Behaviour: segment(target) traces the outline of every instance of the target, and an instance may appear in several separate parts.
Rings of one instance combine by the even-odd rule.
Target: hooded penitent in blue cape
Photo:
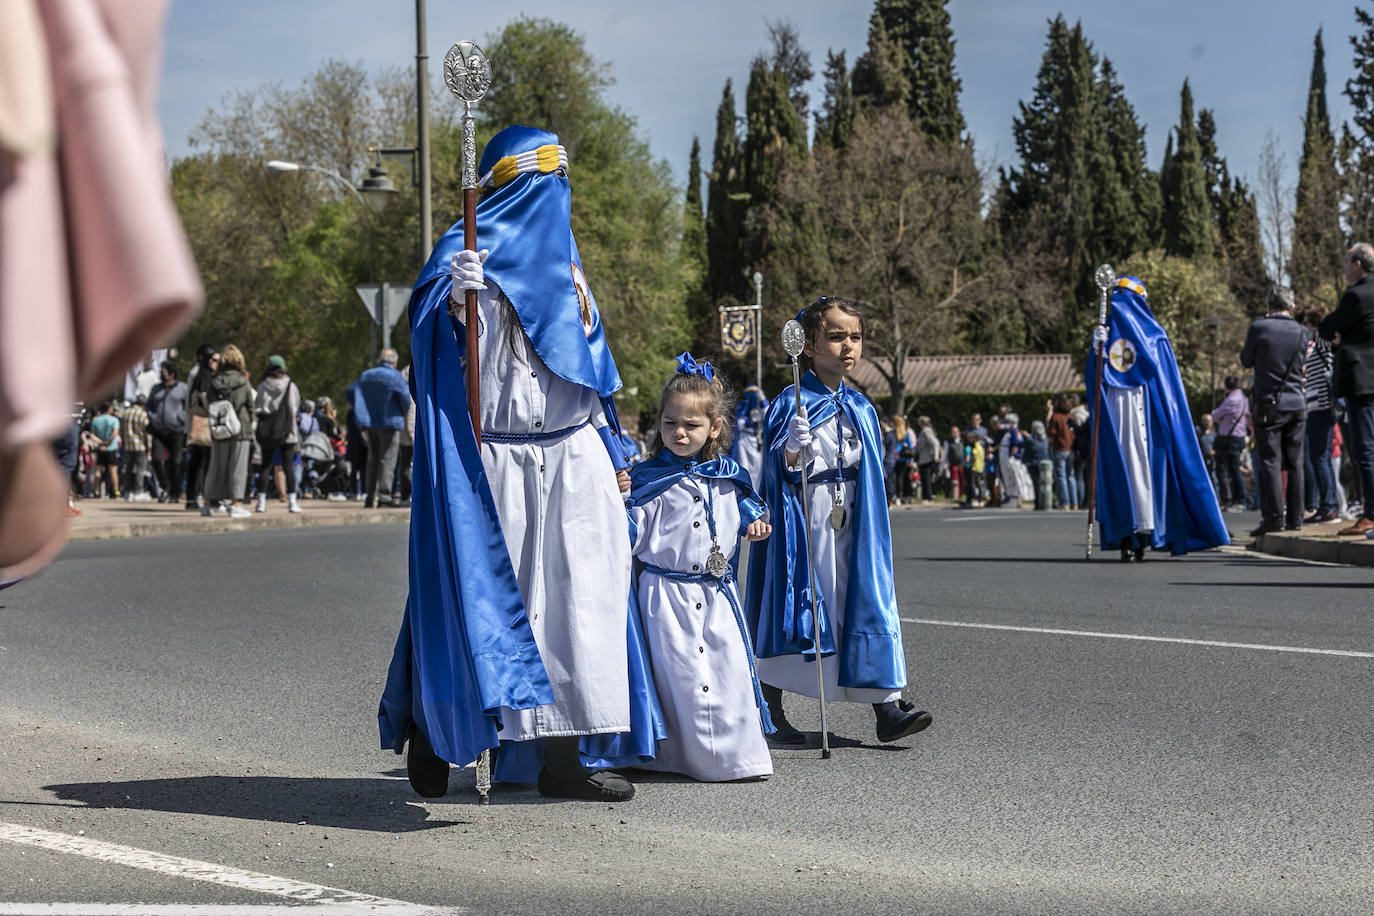
[[[1103,367],[1103,388],[1143,389],[1154,520],[1149,546],[1177,554],[1228,544],[1230,540],[1198,444],[1170,340],[1147,305],[1145,287],[1134,277],[1121,277],[1113,291],[1108,319],[1107,359]],[[1092,347],[1085,371],[1091,403],[1102,403],[1096,470],[1095,500],[1103,547],[1136,546],[1139,524],[1132,496],[1131,478],[1120,445],[1117,424],[1122,421],[1094,393],[1098,356]]]
[[[732,447],[736,450],[736,460],[738,460],[737,452],[743,435],[766,434],[766,413],[769,406],[769,400],[758,386],[751,384],[745,390],[736,407],[735,416],[736,437]]]
[[[839,654],[838,682],[845,687],[899,689],[907,683],[892,573],[891,540],[883,473],[880,427],[875,409],[861,393],[843,383],[833,393],[809,370],[801,380],[801,397],[813,429],[843,411],[846,422],[856,431],[863,449],[852,510],[849,573],[845,608],[836,616],[844,621],[843,644],[837,647],[826,613],[819,614],[822,655]],[[812,606],[803,509],[800,499],[800,473],[787,470],[785,454],[786,428],[797,407],[793,386],[789,386],[771,403],[768,414],[764,468],[760,492],[772,512],[773,534],[768,540],[752,544],[746,606],[757,657],[764,658],[797,653],[814,660]]]
[[[379,710],[381,744],[400,752],[414,720],[442,759],[463,765],[497,744],[499,708],[528,709],[555,701],[527,616],[469,417],[463,380],[464,335],[449,314],[450,258],[464,247],[461,221],[443,234],[415,285],[409,306],[416,420],[409,564],[410,593]],[[479,168],[488,191],[477,205],[477,248],[490,250],[484,272],[511,302],[532,346],[552,372],[600,394],[610,426],[601,433],[616,467],[624,466],[612,393],[621,386],[573,240],[566,158],[554,133],[516,126],[500,131],[485,148]],[[627,631],[632,731],[584,738],[582,750],[597,759],[631,762],[650,756],[663,725],[636,615],[631,613]],[[497,778],[514,779],[531,757],[528,746],[503,755]]]

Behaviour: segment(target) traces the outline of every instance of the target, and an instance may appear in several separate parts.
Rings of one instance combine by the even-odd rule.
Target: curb
[[[1374,566],[1374,541],[1361,536],[1357,537],[1338,538],[1334,535],[1305,536],[1297,532],[1275,532],[1263,534],[1249,544],[1249,550],[1283,557],[1349,565]]]
[[[343,513],[314,513],[306,511],[296,514],[283,512],[257,515],[248,519],[233,519],[218,515],[208,518],[197,515],[191,518],[140,522],[121,522],[70,527],[65,538],[69,542],[80,541],[293,528],[306,527],[409,523],[410,511],[398,509],[374,509]]]

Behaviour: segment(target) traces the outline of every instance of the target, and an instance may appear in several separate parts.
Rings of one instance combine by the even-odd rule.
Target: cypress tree
[[[688,179],[684,203],[683,246],[684,253],[691,263],[698,265],[704,273],[707,261],[705,224],[702,208],[700,146],[699,139],[694,135],[689,157]]]
[[[866,52],[856,61],[852,77],[852,91],[858,105],[867,111],[879,111],[898,106],[910,111],[911,87],[901,47],[890,35],[882,17],[876,9],[870,18]]]
[[[1343,236],[1340,224],[1340,181],[1336,170],[1334,144],[1325,97],[1326,87],[1322,34],[1319,28],[1314,40],[1313,60],[1304,126],[1304,145],[1300,161],[1296,203],[1294,214],[1292,255],[1289,272],[1298,303],[1329,307],[1339,295],[1343,285],[1338,267]]]
[[[817,113],[815,121],[815,142],[841,150],[845,148],[854,128],[855,102],[850,80],[850,73],[846,64],[846,53],[842,50],[838,53],[828,52],[824,73],[825,83],[825,93],[821,111]]]
[[[1272,281],[1266,270],[1255,196],[1239,178],[1233,178],[1222,193],[1220,232],[1225,257],[1230,288],[1243,307],[1257,307],[1262,302]]]
[[[771,67],[782,76],[786,84],[789,98],[801,122],[805,125],[809,116],[809,96],[804,88],[814,75],[810,55],[801,46],[799,34],[794,26],[785,20],[766,23],[772,49]]]
[[[746,121],[743,153],[744,175],[744,191],[749,194],[751,204],[771,202],[782,155],[788,155],[799,158],[806,153],[806,129],[790,99],[785,75],[769,66],[761,57],[754,61],[746,94]]]
[[[962,140],[966,127],[959,101],[961,83],[956,74],[954,63],[954,41],[946,0],[877,0],[873,14],[882,20],[888,36],[898,50],[903,75],[910,88],[908,110],[926,135],[936,142],[953,143]]]
[[[1356,20],[1361,30],[1350,38],[1353,54],[1353,75],[1345,84],[1344,93],[1353,107],[1354,130],[1348,123],[1342,133],[1341,160],[1343,165],[1345,206],[1344,219],[1354,241],[1367,241],[1374,237],[1374,185],[1367,178],[1374,173],[1374,16],[1357,6],[1354,10]]]
[[[1195,119],[1192,94],[1186,78],[1181,91],[1180,117],[1175,133],[1177,141],[1169,167],[1169,178],[1164,187],[1164,240],[1166,252],[1188,258],[1210,258],[1216,253],[1217,245],[1216,233],[1206,189],[1206,179]]]
[[[706,242],[708,258],[706,290],[713,301],[740,294],[741,274],[741,236],[744,210],[743,167],[737,124],[736,104],[731,82],[727,78],[717,113],[712,169],[709,176],[706,227]]]
[[[1148,250],[1157,242],[1160,201],[1158,179],[1146,166],[1145,131],[1117,78],[1111,62],[1104,57],[1101,64],[1099,83],[1102,100],[1104,138],[1111,171],[1098,182],[1098,222],[1105,238],[1099,256],[1114,263],[1136,253]]]

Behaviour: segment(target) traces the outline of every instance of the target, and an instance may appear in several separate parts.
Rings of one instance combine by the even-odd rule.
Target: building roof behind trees
[[[949,394],[1009,394],[1083,391],[1085,387],[1080,368],[1082,360],[1069,354],[1009,354],[1003,355],[931,356],[911,357],[907,359],[903,376],[907,392],[914,395]],[[886,395],[889,389],[887,378],[878,367],[886,369],[889,364],[885,359],[861,359],[850,377],[855,386],[869,394]]]

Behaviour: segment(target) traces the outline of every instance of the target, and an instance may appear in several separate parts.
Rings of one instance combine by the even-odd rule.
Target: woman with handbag
[[[253,417],[254,391],[247,377],[243,353],[232,343],[220,351],[219,370],[211,380],[210,405],[225,401],[237,423],[230,422],[223,428],[230,429],[237,425],[237,430],[216,438],[218,412],[213,405],[210,409],[212,441],[210,466],[205,478],[203,516],[211,516],[214,503],[221,500],[231,518],[249,518],[252,513],[238,505],[238,500],[244,496],[254,435]]]
[[[197,360],[187,377],[188,393],[186,423],[188,461],[186,475],[186,510],[198,509],[203,491],[205,475],[210,463],[211,443],[209,428],[208,408],[211,392],[211,381],[219,368],[220,355],[217,349],[208,344],[202,344],[197,351]]]

